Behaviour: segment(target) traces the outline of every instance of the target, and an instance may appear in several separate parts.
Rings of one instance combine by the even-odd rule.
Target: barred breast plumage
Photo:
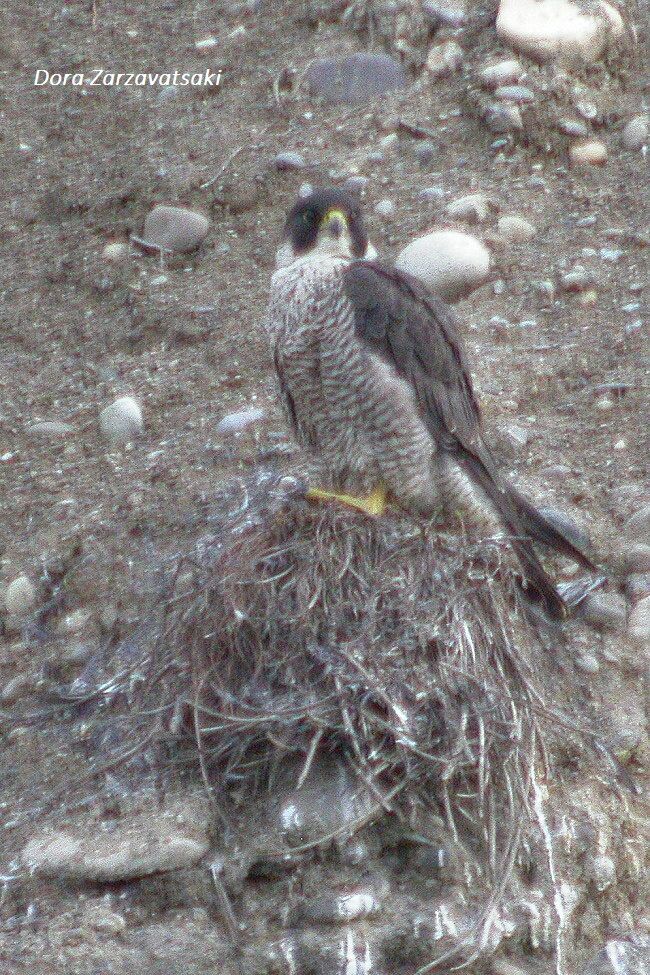
[[[349,262],[342,258],[319,255],[299,260],[273,274],[266,326],[269,333],[285,411],[299,439],[318,463],[320,476],[346,491],[362,491],[381,482],[396,498],[432,512],[438,505],[436,479],[433,475],[435,443],[418,414],[411,387],[385,361],[361,344],[355,332],[354,309],[343,287],[343,272]]]

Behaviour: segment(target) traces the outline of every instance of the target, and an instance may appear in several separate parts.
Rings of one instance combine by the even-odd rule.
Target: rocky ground
[[[73,1],[64,6],[16,1],[1,15],[5,72],[2,93],[2,339],[0,379],[0,580],[5,608],[0,653],[4,779],[0,807],[7,829],[6,885],[0,904],[0,958],[6,972],[98,973],[236,971],[394,975],[427,960],[372,963],[362,957],[357,927],[311,955],[252,956],[228,970],[231,939],[216,885],[196,863],[204,852],[206,817],[200,798],[167,797],[157,821],[148,792],[119,807],[153,857],[143,874],[160,870],[162,851],[179,844],[189,859],[145,880],[71,884],[56,878],[25,883],[16,863],[25,843],[41,841],[42,823],[13,823],[28,781],[47,797],[64,795],[77,766],[68,737],[16,726],[15,714],[35,707],[44,687],[76,677],[107,638],[129,635],[156,586],[160,563],[191,546],[204,527],[220,484],[265,464],[289,470],[299,466],[277,407],[262,318],[283,215],[303,183],[351,183],[363,194],[371,238],[380,253],[396,257],[406,244],[436,228],[476,237],[489,250],[490,263],[456,304],[489,430],[512,474],[542,503],[566,513],[619,578],[592,608],[592,620],[611,634],[583,636],[577,660],[583,692],[611,715],[621,737],[615,750],[638,772],[646,751],[638,667],[650,629],[646,383],[647,126],[641,37],[647,29],[647,3],[583,4],[586,16],[601,17],[597,38],[554,56],[521,46],[497,3],[164,3],[150,7]],[[595,883],[593,918],[586,918],[573,974],[641,973],[643,923],[628,860],[616,885]],[[88,72],[223,72],[218,87],[33,85],[35,71]],[[312,61],[369,50],[390,55],[396,63],[370,66],[331,103],[326,68]],[[520,953],[509,962],[494,962],[493,975],[530,975],[552,971],[550,956]],[[181,206],[204,216],[175,227],[145,220],[157,205]],[[250,916],[286,895],[281,884],[261,895],[255,885],[248,891]],[[612,803],[603,803],[603,836],[634,827],[636,814],[616,820]],[[53,642],[22,624],[47,603]],[[353,101],[357,85],[376,87],[373,99]],[[621,946],[586,968],[608,940]],[[390,865],[375,900],[390,898]],[[151,247],[189,244],[194,233],[201,246],[189,251]],[[117,416],[101,412],[121,397],[130,397]],[[328,882],[355,865],[322,868]],[[149,835],[136,827],[143,807]],[[358,916],[375,911],[366,898]]]

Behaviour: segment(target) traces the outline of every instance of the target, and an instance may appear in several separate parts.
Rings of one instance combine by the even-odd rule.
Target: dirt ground
[[[64,5],[14,0],[1,13],[2,215],[0,395],[0,588],[24,572],[45,592],[51,580],[65,580],[60,616],[87,609],[84,635],[72,634],[66,656],[10,630],[0,637],[0,684],[27,675],[20,707],[50,677],[71,679],[84,656],[79,644],[96,644],[107,633],[128,634],[153,588],[160,561],[191,545],[203,528],[220,484],[265,462],[291,469],[299,460],[278,450],[283,429],[266,341],[260,326],[284,215],[302,183],[340,183],[351,174],[368,177],[364,198],[371,240],[388,257],[433,226],[455,226],[443,209],[454,198],[481,191],[494,203],[486,222],[468,229],[489,243],[494,259],[489,282],[457,305],[488,427],[513,473],[543,503],[562,509],[586,529],[603,557],[616,547],[624,521],[647,500],[647,310],[644,305],[648,255],[646,155],[621,148],[620,129],[643,109],[644,76],[637,48],[581,73],[580,82],[599,109],[594,131],[610,149],[606,166],[579,170],[568,166],[568,140],[553,129],[551,116],[562,109],[562,93],[529,111],[522,133],[501,139],[488,129],[476,111],[476,73],[490,58],[510,53],[496,39],[491,4],[480,4],[475,26],[463,33],[464,62],[459,74],[423,84],[411,65],[408,86],[372,102],[340,106],[313,102],[298,83],[310,59],[364,49],[370,37],[343,17],[343,5],[288,2],[218,3],[194,0],[141,4],[118,0],[72,0]],[[44,884],[35,916],[25,894],[0,906],[0,968],[3,973],[118,973],[224,972],[224,932],[216,933],[193,874],[185,890],[173,879],[133,908],[134,940],[85,928],[72,894]],[[145,216],[158,202],[188,206],[210,217],[210,233],[196,252],[161,260],[132,246],[129,259],[116,266],[101,257],[104,245],[140,234]],[[89,71],[99,66],[112,71],[224,71],[218,89],[34,87],[35,70]],[[67,755],[45,761],[47,741],[27,742],[2,723],[0,819],[19,805],[17,762],[43,760],[43,790],[63,788],[74,761]],[[109,448],[99,433],[98,412],[124,393],[140,400],[145,433],[127,448]],[[267,416],[253,431],[230,437],[215,430],[224,414],[260,406]],[[497,218],[512,213],[532,221],[538,232],[526,243],[503,244],[496,231]],[[579,263],[594,275],[588,293],[563,290],[559,278]],[[435,148],[425,163],[401,119],[430,133]],[[273,161],[279,151],[301,152],[307,166],[279,172]],[[62,421],[72,428],[67,434],[40,436],[28,428],[39,421]],[[9,860],[31,835],[29,823],[10,833]],[[628,5],[641,32],[647,30],[647,4]],[[530,64],[541,92],[551,74]],[[508,433],[514,425],[528,433],[519,447]],[[195,42],[216,36],[217,46],[197,51]],[[387,216],[374,210],[386,198],[396,206]],[[381,144],[394,131],[398,141]]]

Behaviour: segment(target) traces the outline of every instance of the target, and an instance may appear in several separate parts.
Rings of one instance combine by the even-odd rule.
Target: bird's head
[[[285,266],[300,258],[312,255],[335,256],[353,259],[368,257],[369,245],[359,203],[355,196],[337,188],[315,188],[307,194],[300,197],[288,214],[284,229],[282,245],[278,252],[278,264]]]

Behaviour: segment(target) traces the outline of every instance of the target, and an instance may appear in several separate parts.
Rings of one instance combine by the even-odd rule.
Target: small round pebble
[[[515,83],[521,77],[524,72],[523,65],[516,59],[507,59],[485,67],[480,73],[480,80],[483,86],[489,88],[494,88]]]
[[[605,855],[599,855],[592,858],[589,866],[591,875],[598,890],[603,891],[609,887],[616,880],[616,869],[614,860],[610,857]]]
[[[5,605],[8,613],[12,615],[21,616],[27,613],[34,607],[36,600],[36,588],[27,575],[21,575],[12,581],[7,588],[5,594]]]
[[[202,214],[185,208],[171,206],[157,205],[148,215],[144,222],[143,237],[146,242],[170,251],[180,253],[191,251],[200,245],[207,234],[210,224],[208,219]]]
[[[446,208],[447,212],[452,219],[462,220],[472,224],[480,223],[487,219],[489,208],[487,197],[481,193],[476,193],[461,197],[449,203]]]
[[[460,70],[463,62],[463,51],[456,41],[448,40],[431,48],[428,54],[426,62],[426,68],[430,75],[435,79],[446,77]]]
[[[377,203],[374,209],[379,216],[386,217],[392,216],[395,212],[396,208],[394,202],[389,199],[383,199]]]
[[[513,104],[504,103],[491,106],[487,109],[485,116],[485,120],[488,127],[493,133],[499,133],[515,131],[519,131],[523,129],[523,121],[521,113],[517,105]]]
[[[288,151],[278,153],[275,157],[274,162],[275,168],[279,171],[287,171],[304,169],[307,164],[303,155],[297,152]]]
[[[131,441],[142,432],[144,426],[142,413],[139,403],[132,397],[126,396],[118,399],[101,412],[99,418],[100,432],[111,441],[125,443]]]
[[[569,152],[571,164],[576,167],[585,167],[603,165],[607,162],[608,154],[607,148],[605,144],[599,140],[593,139],[574,143],[570,148]]]
[[[599,672],[600,668],[600,664],[596,656],[590,653],[580,653],[575,660],[575,664],[578,669],[589,674],[594,674]]]
[[[523,218],[515,215],[501,217],[498,222],[498,230],[500,235],[506,240],[513,242],[522,242],[530,240],[535,236],[536,232],[535,226]]]
[[[224,416],[217,425],[216,432],[223,434],[231,434],[240,432],[257,423],[266,416],[264,409],[254,408],[233,413]]]
[[[126,243],[117,241],[107,243],[102,250],[102,256],[105,261],[116,264],[124,262],[129,257],[129,247]]]
[[[631,119],[625,126],[621,134],[621,140],[625,149],[632,151],[640,150],[648,140],[649,132],[648,117],[640,115]]]

